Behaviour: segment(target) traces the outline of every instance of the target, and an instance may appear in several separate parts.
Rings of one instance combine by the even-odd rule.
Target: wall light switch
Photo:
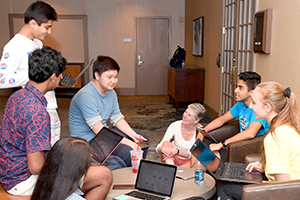
[[[132,42],[132,38],[123,38],[123,42],[126,43],[131,43]]]

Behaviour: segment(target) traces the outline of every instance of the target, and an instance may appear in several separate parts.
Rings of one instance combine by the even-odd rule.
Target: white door
[[[169,62],[169,27],[170,22],[169,18],[136,18],[136,84],[136,95],[167,95],[167,69]]]
[[[253,26],[253,22],[255,10],[255,4],[256,0],[223,0],[223,29],[222,40],[221,63],[221,79],[220,86],[221,90],[220,101],[221,102],[219,116],[225,113],[235,104],[234,91],[238,78],[238,74],[245,71],[253,71],[253,48],[252,44]]]

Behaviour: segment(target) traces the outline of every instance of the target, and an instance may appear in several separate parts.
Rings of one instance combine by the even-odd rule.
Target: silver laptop
[[[65,86],[71,88],[76,82],[84,73],[85,72],[86,72],[93,63],[94,59],[92,59],[88,65],[79,73],[75,79],[68,75],[64,73],[62,73],[63,78],[61,79],[60,84]]]
[[[197,140],[194,144],[190,150],[190,151],[214,177],[218,180],[233,182],[250,183],[261,183],[262,181],[262,174],[259,172],[250,172],[246,171],[246,165],[242,163],[237,163],[225,162],[221,161],[218,157],[214,155],[212,151],[199,139],[197,139]],[[219,163],[217,170],[213,172],[207,167],[208,163],[215,159],[215,158],[218,159]]]
[[[92,161],[94,165],[103,165],[104,163],[113,152],[119,145],[121,141],[124,137],[118,133],[104,126],[103,127],[95,137],[90,141],[90,145],[92,150]]]
[[[135,190],[131,191],[113,198],[115,200],[127,199],[127,200],[154,199],[162,200],[165,199],[171,199],[173,192],[175,180],[176,179],[177,167],[176,165],[171,165],[163,163],[146,160],[142,159],[139,168],[135,184]]]
[[[194,172],[195,171],[189,168],[182,167],[178,167],[176,178],[178,178],[186,181],[187,180],[193,179],[195,174]]]

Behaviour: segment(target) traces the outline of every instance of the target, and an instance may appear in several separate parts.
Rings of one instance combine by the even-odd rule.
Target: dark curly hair
[[[45,46],[43,48],[35,50],[34,52],[29,55],[28,66],[29,64],[29,71],[28,69],[29,79],[37,83],[41,83],[45,81],[54,74],[58,77],[65,69],[66,63],[66,59],[57,51],[49,47]]]

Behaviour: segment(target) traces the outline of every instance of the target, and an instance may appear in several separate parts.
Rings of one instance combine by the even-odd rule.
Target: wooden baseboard
[[[82,88],[57,88],[56,87],[55,92],[56,97],[72,97]]]
[[[212,119],[214,119],[218,117],[218,112],[216,111],[208,105],[205,103],[203,104],[207,111],[206,114]]]

